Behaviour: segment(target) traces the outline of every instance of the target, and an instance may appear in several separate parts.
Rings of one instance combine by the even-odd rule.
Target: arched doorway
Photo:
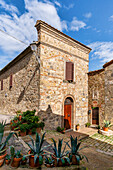
[[[72,127],[72,117],[73,103],[73,99],[71,97],[67,97],[64,102],[64,128],[69,129],[73,128]]]

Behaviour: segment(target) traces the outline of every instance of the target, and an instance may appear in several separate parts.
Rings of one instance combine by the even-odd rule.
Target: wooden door
[[[64,105],[64,128],[69,129],[71,128],[71,113],[72,105],[71,104],[69,105]]]
[[[93,109],[92,110],[92,124],[100,125],[99,124],[99,108],[97,107]]]

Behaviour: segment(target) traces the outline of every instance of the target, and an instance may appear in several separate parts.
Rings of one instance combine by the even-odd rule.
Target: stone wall
[[[113,64],[110,65],[105,68],[105,119],[111,121],[113,124]]]
[[[62,117],[64,114],[64,99],[68,96],[72,96],[74,100],[73,119],[73,130],[75,126],[75,124],[79,123],[82,127],[87,121],[88,103],[88,77],[87,73],[88,73],[89,54],[89,50],[84,47],[78,43],[78,44],[72,41],[59,33],[55,30],[50,29],[41,27],[39,31],[39,40],[41,43],[40,50],[40,58],[41,62],[40,73],[40,110],[45,111],[48,107],[48,105],[50,105],[53,113]],[[65,81],[65,65],[66,61],[70,61],[74,63],[74,83],[69,83]],[[61,127],[62,122],[58,122],[61,124],[59,124]]]
[[[33,52],[29,52],[29,53],[22,57],[17,63],[13,64],[10,68],[3,72],[0,76],[0,80],[3,80],[3,89],[2,91],[0,87],[0,113],[3,114],[13,115],[18,110],[25,111],[29,109],[31,109],[29,110],[36,109],[38,112],[39,98],[39,67],[35,56],[31,53]],[[13,74],[13,84],[11,89],[10,90],[9,85],[10,75]],[[1,86],[1,82],[0,84]]]
[[[101,70],[89,72],[88,77],[88,93],[89,107],[88,105],[89,109],[90,111],[91,109],[91,113],[87,113],[89,114],[89,121],[92,125],[92,107],[99,107],[99,124],[102,125],[103,121],[105,118],[105,109],[104,111],[105,107],[105,76],[104,69],[101,69]]]

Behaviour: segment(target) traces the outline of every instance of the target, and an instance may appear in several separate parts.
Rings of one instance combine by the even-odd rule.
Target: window
[[[12,77],[14,76],[10,75],[10,77],[9,88],[12,88]]]
[[[73,82],[74,80],[74,63],[70,62],[66,62],[66,80],[70,82]]]
[[[1,80],[1,90],[3,90],[3,80]]]

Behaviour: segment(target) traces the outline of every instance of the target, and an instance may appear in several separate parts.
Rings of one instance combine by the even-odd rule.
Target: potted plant
[[[26,165],[27,161],[27,158],[23,156],[21,161],[21,165]]]
[[[18,117],[16,115],[13,120],[15,124],[16,123],[18,122]]]
[[[4,133],[5,122],[1,122],[3,123],[0,123],[0,166],[2,166],[4,162],[4,160],[7,154],[6,151],[7,147],[6,149],[6,145],[8,141],[12,136],[14,134],[17,136],[14,132],[9,133],[9,134],[3,143],[2,142],[3,137]]]
[[[87,127],[90,127],[91,124],[88,122],[84,125]]]
[[[65,133],[65,128],[62,128],[58,126],[57,129],[57,131],[63,134]]]
[[[76,126],[76,130],[78,131],[80,127],[80,125],[78,123]]]
[[[54,161],[53,164],[54,162],[54,166],[65,166],[67,162],[70,166],[70,161],[68,157],[67,156],[68,152],[65,152],[66,147],[66,143],[64,148],[62,152],[62,146],[63,138],[61,141],[59,138],[58,147],[57,149],[56,142],[52,137],[52,139],[54,145],[53,149],[54,151],[54,155],[53,153],[52,157]]]
[[[9,165],[11,160],[11,155],[9,155],[7,154],[5,158],[5,164]]]
[[[33,128],[32,130],[32,134],[36,134],[36,128]]]
[[[21,112],[18,116],[19,121],[23,120],[22,119],[22,115]]]
[[[20,132],[19,130],[20,137],[21,136],[25,136],[26,134],[27,129],[28,131],[28,124],[23,124],[19,125]]]
[[[43,147],[42,146],[44,141],[45,133],[43,134],[41,140],[39,135],[40,134],[36,133],[36,138],[35,143],[33,139],[30,135],[29,135],[31,139],[32,143],[32,145],[26,142],[26,143],[30,149],[28,155],[26,156],[29,156],[29,166],[32,167],[40,167],[43,163],[43,154],[44,154],[43,150],[47,147],[49,146]]]
[[[97,126],[98,132],[99,134],[100,126],[100,125]]]
[[[110,121],[108,120],[109,121],[104,120],[104,124],[103,129],[104,131],[108,131],[108,127],[112,126]]]
[[[77,143],[77,137],[74,139],[71,135],[70,140],[71,145],[67,144],[69,143],[67,141],[66,143],[70,149],[69,154],[70,162],[74,165],[79,165],[80,161],[81,160],[85,157],[87,161],[88,161],[88,160],[86,156],[79,153],[79,151],[83,149],[84,148],[86,147],[84,147],[79,149],[81,142]]]
[[[51,154],[48,158],[46,155],[45,162],[45,166],[49,168],[49,167],[53,167],[54,165],[53,164],[54,160],[52,159]]]
[[[15,150],[14,146],[12,146],[10,147],[11,157],[11,166],[13,167],[17,167],[15,168],[19,167],[20,163],[20,162],[22,159],[22,155],[20,150],[16,151]]]
[[[45,125],[45,123],[43,122],[38,122],[40,123],[36,123],[36,129],[37,133],[41,133],[41,129],[42,131]]]

